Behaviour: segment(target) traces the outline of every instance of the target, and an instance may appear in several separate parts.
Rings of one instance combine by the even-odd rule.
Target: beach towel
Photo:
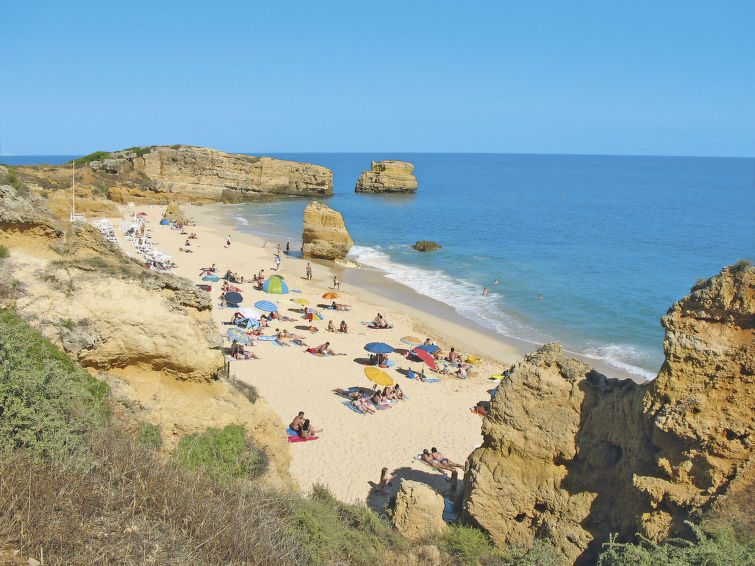
[[[368,413],[363,413],[356,408],[350,401],[348,401],[341,403],[345,406],[357,414],[365,416]]]
[[[478,412],[477,407],[471,407],[470,410],[473,413],[478,415],[482,417],[486,416],[482,414],[483,413]]]
[[[257,340],[262,341],[274,341],[276,340],[276,336],[271,336],[263,335],[257,337]]]
[[[370,324],[367,324],[368,328],[375,329],[392,329],[393,327],[393,325],[389,325],[384,327],[382,326],[378,326]]]
[[[294,436],[298,435],[297,431],[294,430],[289,427],[287,427],[286,430],[287,436]]]
[[[288,441],[289,443],[300,442],[304,442],[314,440],[316,440],[320,437],[314,436],[305,439],[297,435],[295,436],[290,436],[288,437]]]
[[[407,377],[410,379],[415,379],[419,381],[422,381],[413,370],[409,370]],[[435,383],[440,382],[440,379],[436,378],[425,378],[424,383]]]
[[[307,350],[307,352],[313,355],[320,357],[326,357],[327,355],[318,351],[313,351]]]
[[[235,358],[230,355],[227,355],[226,358],[227,361],[251,361],[255,359],[253,358],[238,358],[240,359]]]
[[[290,289],[290,292],[298,293],[302,293],[302,291],[300,290],[294,289]]]
[[[417,455],[412,458],[432,469],[433,470],[438,472],[442,474],[444,478],[448,478],[448,474],[433,466],[429,463],[424,461],[421,456],[423,455],[419,454]]]

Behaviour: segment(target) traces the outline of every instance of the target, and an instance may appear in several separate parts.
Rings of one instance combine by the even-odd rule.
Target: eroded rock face
[[[443,247],[432,241],[418,240],[412,247],[418,251],[425,252],[430,251],[441,248]]]
[[[402,479],[400,488],[396,495],[395,504],[390,513],[391,521],[395,528],[409,540],[416,541],[427,539],[435,535],[442,535],[448,528],[442,517],[445,503],[443,497],[426,484],[418,482]]]
[[[372,161],[370,171],[364,171],[360,176],[356,184],[355,192],[413,192],[417,190],[418,184],[413,174],[414,169],[414,165],[407,162],[394,160]]]
[[[128,180],[108,190],[109,199],[121,203],[132,202],[220,202],[235,203],[287,195],[325,195],[332,194],[333,183],[331,171],[325,167],[270,158],[231,154],[217,150],[182,145],[178,146],[155,146],[144,154],[92,162],[88,165],[95,171],[101,170]]]
[[[675,304],[664,318],[666,360],[657,379],[645,385],[605,378],[584,364],[563,356],[560,346],[552,343],[525,357],[500,386],[483,423],[484,443],[470,456],[465,482],[464,516],[488,530],[496,543],[530,546],[536,536],[548,536],[571,561],[590,563],[611,531],[630,540],[637,531],[657,540],[684,531],[683,520],[700,517],[709,504],[726,499],[726,490],[733,481],[752,487],[752,443],[755,435],[755,268],[742,266],[723,269],[721,274],[694,288],[691,295]]]
[[[353,243],[344,223],[341,213],[318,201],[312,201],[303,211],[303,238],[302,253],[304,257],[334,260],[343,258],[347,255]]]

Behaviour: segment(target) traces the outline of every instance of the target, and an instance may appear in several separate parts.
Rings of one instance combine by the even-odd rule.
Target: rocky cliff
[[[207,148],[180,145],[133,148],[109,153],[101,151],[82,159],[88,163],[76,167],[76,182],[79,189],[93,189],[107,195],[110,200],[121,203],[193,202],[198,203],[222,202],[233,203],[287,196],[316,196],[333,194],[333,172],[322,166],[261,157],[233,154]],[[24,179],[50,191],[62,188],[70,188],[71,174],[70,165],[58,166],[28,166],[16,168]]]
[[[723,269],[720,274],[696,286],[689,296],[675,304],[664,318],[666,359],[657,378],[646,385],[608,379],[583,364],[564,356],[559,345],[552,343],[525,357],[499,387],[483,425],[484,444],[469,457],[465,480],[464,517],[488,530],[497,544],[531,545],[535,537],[548,536],[570,560],[588,564],[612,531],[629,540],[637,531],[656,540],[685,531],[684,519],[700,519],[711,504],[725,505],[729,485],[753,486],[752,443],[755,438],[755,268],[743,264]]]
[[[354,243],[347,230],[341,214],[319,201],[313,201],[304,209],[303,218],[303,238],[302,253],[304,257],[316,258],[333,260],[345,257]]]
[[[356,183],[355,192],[413,192],[417,190],[418,184],[413,174],[414,169],[414,165],[408,162],[392,160],[386,160],[384,161],[373,161],[371,164],[371,170],[362,172]]]

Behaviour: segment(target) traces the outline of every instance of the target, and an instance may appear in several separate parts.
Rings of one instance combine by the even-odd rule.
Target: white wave
[[[241,216],[234,216],[234,219],[238,221],[239,221],[240,224],[245,226],[249,224],[248,220],[245,218]]]
[[[635,347],[627,344],[604,344],[602,345],[593,345],[584,349],[584,355],[590,358],[601,360],[608,365],[635,375],[637,375],[647,380],[653,380],[657,375],[634,364],[641,360],[648,359],[647,355]]]

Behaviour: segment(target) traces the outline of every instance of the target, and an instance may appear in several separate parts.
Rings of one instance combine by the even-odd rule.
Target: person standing
[[[231,244],[231,238],[230,234],[227,235],[227,239],[226,246],[228,246],[228,248]]]
[[[333,288],[336,289],[340,290],[340,282],[337,277],[338,276],[334,276],[333,283]]]
[[[274,257],[275,262],[276,266],[276,271],[278,271],[280,266],[280,261],[281,263],[280,257],[277,253]]]
[[[308,262],[306,266],[306,278],[307,280],[311,280],[312,278],[312,269],[310,263]]]
[[[287,242],[286,247],[286,255],[290,255],[290,242]]]

